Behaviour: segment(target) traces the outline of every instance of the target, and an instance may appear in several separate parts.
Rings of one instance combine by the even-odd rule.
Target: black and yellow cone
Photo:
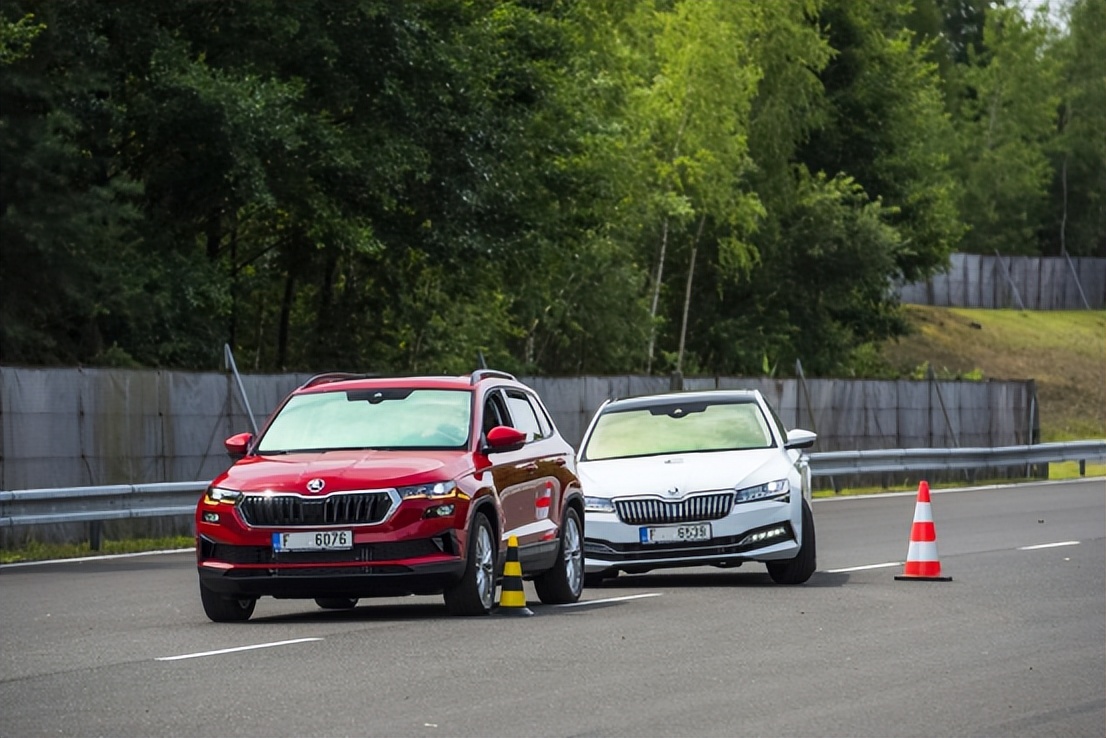
[[[519,561],[517,536],[510,536],[508,540],[507,558],[504,566],[500,600],[496,613],[499,614],[519,616],[530,616],[534,614],[527,606],[523,583],[521,566]]]

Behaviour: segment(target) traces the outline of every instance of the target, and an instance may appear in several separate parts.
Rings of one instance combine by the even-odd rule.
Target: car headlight
[[[612,501],[606,498],[585,496],[585,512],[615,513],[615,507]]]
[[[207,489],[206,496],[208,502],[233,504],[239,500],[243,495],[240,491],[224,488],[212,486]]]
[[[446,497],[454,494],[456,489],[456,484],[452,481],[448,481],[400,487],[396,488],[398,493],[402,499],[419,497],[434,498]]]
[[[791,490],[789,481],[785,479],[780,479],[756,486],[736,490],[735,503],[739,503],[784,498],[789,496]]]

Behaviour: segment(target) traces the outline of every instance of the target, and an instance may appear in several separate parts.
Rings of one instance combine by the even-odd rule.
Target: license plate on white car
[[[676,542],[688,542],[709,540],[712,536],[711,527],[709,523],[673,526],[653,527],[643,527],[639,529],[641,544]]]
[[[297,532],[281,532],[272,534],[272,544],[274,552],[308,551],[349,550],[353,546],[352,530],[331,530],[329,531]]]

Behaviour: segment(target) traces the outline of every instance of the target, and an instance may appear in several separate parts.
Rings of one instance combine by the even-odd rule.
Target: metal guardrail
[[[842,451],[813,453],[809,456],[812,476],[824,477],[857,474],[939,470],[982,469],[986,468],[1028,466],[1053,462],[1074,461],[1106,460],[1106,440],[1089,440],[1061,443],[1048,443],[989,448],[902,449]]]
[[[0,491],[0,528],[65,523],[97,523],[110,520],[191,515],[209,481],[186,482],[6,491]],[[1106,439],[1060,443],[1049,443],[991,448],[901,449],[819,452],[809,454],[811,476],[828,477],[866,474],[1027,466],[1053,462],[1079,461],[1081,475],[1085,473],[1085,461],[1106,461]],[[96,524],[91,535],[94,550],[99,547],[99,529]]]

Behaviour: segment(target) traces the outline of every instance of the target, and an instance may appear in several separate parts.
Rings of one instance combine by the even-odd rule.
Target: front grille
[[[386,518],[393,504],[393,498],[386,490],[375,492],[335,493],[325,497],[311,498],[289,494],[265,495],[247,495],[237,504],[244,521],[250,526],[282,527],[344,525],[362,525],[379,523]]]
[[[729,514],[733,506],[734,494],[731,490],[727,492],[700,495],[677,501],[667,501],[653,498],[643,499],[625,499],[615,500],[615,505],[618,516],[625,523],[632,525],[685,523],[722,519]]]

